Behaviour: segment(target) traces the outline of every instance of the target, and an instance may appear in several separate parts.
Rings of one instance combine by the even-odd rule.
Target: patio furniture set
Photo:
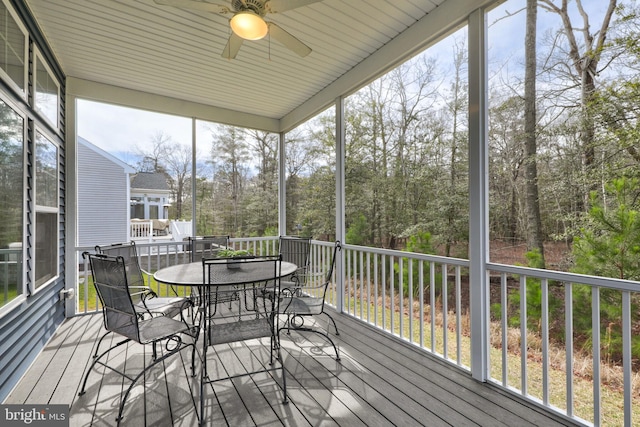
[[[145,285],[134,242],[97,247],[94,253],[84,253],[90,262],[94,285],[102,305],[105,333],[99,341],[79,394],[83,396],[89,376],[97,365],[101,365],[128,379],[131,383],[122,396],[116,419],[119,425],[124,415],[125,403],[136,383],[156,365],[186,349],[190,350],[192,377],[197,378],[195,389],[199,391],[199,425],[205,425],[207,418],[205,411],[206,385],[220,381],[265,372],[279,371],[284,405],[288,402],[284,362],[280,349],[281,331],[290,334],[291,330],[316,333],[326,338],[335,351],[336,360],[340,360],[338,348],[329,334],[329,323],[326,331],[304,320],[324,313],[338,336],[338,329],[330,315],[324,311],[325,294],[331,282],[336,255],[341,243],[336,242],[324,275],[320,278],[313,271],[321,268],[310,264],[311,239],[283,236],[279,240],[279,253],[273,256],[225,258],[216,257],[216,253],[229,247],[229,236],[206,236],[189,238],[190,263],[161,268],[153,274],[156,281],[172,286],[175,296],[160,297],[150,288]],[[211,369],[217,353],[209,348],[235,342],[244,342],[257,348],[256,353],[265,356],[266,360],[246,366],[242,374],[221,373]],[[109,352],[130,342],[152,346],[151,358],[135,376],[108,364]],[[120,338],[106,350],[99,352],[100,345],[111,333]],[[200,368],[196,369],[196,352],[200,348]]]

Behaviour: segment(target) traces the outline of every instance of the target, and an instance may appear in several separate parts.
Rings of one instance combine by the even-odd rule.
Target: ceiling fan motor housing
[[[265,16],[265,11],[264,4],[267,2],[259,0],[232,0],[231,4],[235,11],[244,11],[249,10],[256,13],[260,16]]]

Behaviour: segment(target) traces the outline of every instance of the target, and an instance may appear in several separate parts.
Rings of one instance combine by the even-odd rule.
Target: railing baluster
[[[398,274],[398,291],[399,321],[399,336],[404,337],[404,268],[403,256],[398,256],[398,267],[399,265]]]
[[[543,279],[541,282],[541,313],[542,317],[541,321],[542,345],[542,400],[545,405],[549,405],[549,313],[548,279]]]
[[[372,304],[373,314],[373,323],[375,326],[379,326],[378,320],[379,318],[378,314],[380,305],[378,300],[379,288],[380,281],[379,280],[379,273],[378,268],[379,264],[378,261],[380,256],[377,254],[373,254],[373,299],[374,303]]]
[[[407,282],[409,302],[408,310],[409,310],[408,316],[409,322],[409,341],[413,343],[414,341],[414,326],[413,299],[414,290],[413,275],[413,259],[407,259],[408,269],[408,277]]]
[[[503,272],[501,274],[501,320],[502,342],[502,387],[508,387],[508,335],[508,299],[507,274]]]
[[[447,273],[448,269],[446,264],[442,264],[442,307],[443,329],[443,357],[448,360],[448,324],[447,320],[448,312],[448,292],[447,279],[448,281]]]
[[[601,349],[601,340],[600,336],[601,332],[600,323],[600,288],[595,285],[592,289],[592,331],[593,371],[593,375],[594,417],[593,426],[600,426],[602,422],[601,405]]]
[[[386,331],[386,311],[387,313],[386,306],[386,294],[387,272],[387,255],[381,255],[382,265],[382,329]]]
[[[567,283],[565,289],[565,331],[566,375],[565,381],[566,391],[566,405],[567,415],[573,416],[573,376],[573,300],[572,283]]]
[[[356,255],[355,251],[348,251],[349,257],[349,262],[347,265],[349,281],[349,293],[347,296],[347,300],[349,303],[349,312],[355,316],[356,312],[356,308],[355,297],[356,293],[355,290],[356,286],[355,279],[356,271],[354,266],[355,262],[354,260]],[[353,301],[353,308],[352,306],[351,301]]]
[[[418,260],[419,294],[419,319],[421,319],[419,326],[420,331],[420,335],[419,342],[420,347],[424,346],[424,292],[424,277],[423,279],[424,271],[424,263],[422,260]]]
[[[394,262],[394,256],[389,256],[389,264],[390,270],[389,268],[390,280],[390,304],[391,308],[390,313],[391,321],[390,328],[390,332],[395,335],[395,282],[394,277],[395,279]]]
[[[359,310],[360,314],[359,316],[361,320],[364,316],[363,317],[364,310],[364,271],[363,252],[360,251],[358,254],[358,270],[360,279],[359,282]]]
[[[456,299],[456,360],[459,367],[462,363],[461,356],[461,349],[462,348],[461,337],[462,333],[461,324],[461,270],[460,266],[455,266],[455,277]]]
[[[431,351],[435,353],[436,335],[436,328],[435,330],[436,317],[435,313],[436,311],[435,288],[436,283],[435,276],[435,263],[430,261],[430,317],[431,325],[430,323],[431,343]]]
[[[527,332],[527,276],[523,275],[520,278],[520,328],[521,356],[520,354],[521,362],[521,393],[526,396],[527,392],[527,365],[528,355]]]
[[[366,297],[366,302],[367,314],[366,318],[367,322],[370,322],[371,300],[371,265],[370,263],[371,259],[371,255],[368,251],[366,257],[366,290],[367,288]]]
[[[624,391],[624,426],[632,426],[632,396],[633,390],[632,373],[632,361],[631,340],[632,336],[631,321],[631,297],[629,291],[622,291],[622,323],[623,365]]]

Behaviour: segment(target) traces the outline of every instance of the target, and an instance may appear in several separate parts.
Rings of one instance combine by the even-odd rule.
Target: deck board
[[[254,426],[284,425],[289,426],[476,426],[559,426],[571,423],[496,387],[474,381],[468,373],[428,355],[413,346],[346,315],[333,314],[341,334],[334,339],[340,350],[341,362],[336,362],[333,348],[319,335],[307,333],[282,334],[282,352],[285,363],[289,404],[283,405],[282,377],[280,370],[206,384],[205,395],[207,425]],[[83,377],[102,332],[100,315],[88,315],[66,320],[29,370],[3,403],[62,403],[70,405],[71,426],[114,426],[122,395],[128,385],[120,376],[101,367],[94,369],[89,377],[85,396],[77,396]],[[177,356],[170,357],[149,371],[144,384],[135,386],[126,402],[123,426],[192,426],[197,424],[200,392],[198,379],[190,376],[191,352],[185,349]],[[209,376],[245,373],[247,369],[261,368],[268,363],[267,339],[215,346],[208,351]],[[111,353],[109,361],[130,373],[138,371],[150,357],[150,349],[130,343]],[[198,373],[202,356],[200,344],[197,348],[196,365]],[[106,349],[113,338],[109,336],[101,346]]]

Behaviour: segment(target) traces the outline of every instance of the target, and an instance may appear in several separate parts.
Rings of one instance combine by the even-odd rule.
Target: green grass
[[[6,304],[10,302],[14,299],[19,295],[17,289],[17,284],[10,284],[7,286],[8,285],[3,285],[2,290],[6,287],[8,288],[6,294],[6,298],[5,296],[5,292],[0,293],[0,307],[2,307]]]

